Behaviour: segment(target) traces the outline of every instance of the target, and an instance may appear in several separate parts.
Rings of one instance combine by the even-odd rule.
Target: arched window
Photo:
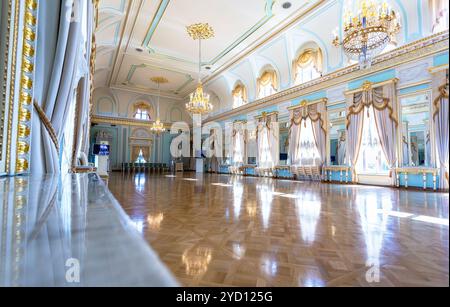
[[[320,48],[315,49],[309,48],[302,51],[296,60],[294,60],[293,65],[294,79],[296,85],[304,83],[312,80],[321,76],[323,69],[323,57],[322,52]]]
[[[134,105],[134,113],[133,117],[136,119],[143,120],[151,120],[150,111],[150,107],[148,104],[144,103],[138,103]]]
[[[263,98],[271,95],[276,93],[277,92],[278,84],[277,75],[275,71],[273,70],[265,70],[257,81],[257,88],[258,98]]]
[[[241,84],[237,84],[232,92],[233,100],[233,108],[236,108],[241,106],[247,103],[247,95],[245,86],[244,86]]]
[[[432,33],[437,33],[445,30],[449,28],[449,5],[448,0],[429,0],[430,11],[431,15]]]

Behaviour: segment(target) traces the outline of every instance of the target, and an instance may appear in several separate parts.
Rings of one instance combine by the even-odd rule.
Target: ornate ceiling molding
[[[357,64],[335,71],[312,81],[284,90],[268,97],[251,102],[245,105],[218,115],[207,118],[205,122],[216,121],[222,121],[232,117],[244,114],[280,103],[335,86],[385,70],[395,67],[405,63],[416,61],[420,59],[449,49],[449,32],[447,31],[433,35],[403,46],[375,58],[370,69],[361,70]]]
[[[105,116],[93,115],[92,118],[91,122],[95,124],[99,124],[120,125],[125,126],[142,127],[149,128],[149,130],[154,122],[155,121],[147,121],[130,118],[126,118],[116,117]],[[168,123],[164,123],[164,127],[166,128],[170,128],[172,124]]]

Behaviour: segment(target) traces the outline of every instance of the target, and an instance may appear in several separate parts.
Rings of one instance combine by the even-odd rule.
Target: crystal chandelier
[[[151,78],[151,81],[157,84],[158,88],[157,107],[157,118],[155,122],[152,125],[150,129],[153,134],[159,135],[165,131],[164,125],[165,124],[160,121],[159,112],[160,88],[160,84],[168,83],[167,79],[163,77],[155,77]]]
[[[212,104],[209,102],[210,98],[209,94],[204,93],[203,88],[201,81],[201,40],[208,39],[214,37],[214,32],[212,28],[209,24],[205,23],[197,23],[187,27],[187,31],[189,35],[195,40],[199,40],[199,56],[198,79],[198,84],[195,92],[190,94],[190,99],[189,103],[186,103],[186,107],[187,111],[193,114],[200,114],[200,115],[209,113],[213,108]]]
[[[367,68],[371,66],[372,59],[383,51],[387,44],[396,42],[395,38],[401,27],[398,16],[395,11],[388,6],[387,1],[380,4],[378,0],[359,0],[358,11],[346,10],[344,14],[343,29],[344,32],[342,40],[339,38],[337,30],[333,31],[334,38],[333,45],[337,47],[342,45],[343,50],[351,60],[357,60],[362,68]]]

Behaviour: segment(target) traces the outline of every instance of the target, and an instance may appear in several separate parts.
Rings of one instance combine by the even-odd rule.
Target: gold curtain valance
[[[248,122],[244,121],[235,121],[233,124],[233,131],[232,135],[233,137],[238,133],[242,135],[243,135],[247,133],[246,123]],[[245,141],[246,143],[246,138]]]
[[[303,51],[294,62],[293,65],[294,71],[294,75],[295,77],[299,69],[302,69],[313,63],[313,67],[320,73],[324,72],[323,71],[323,54],[320,48],[314,49],[310,48]]]
[[[392,79],[391,81],[374,84],[370,82],[366,81],[360,89],[362,90],[353,91],[352,104],[348,108],[348,113],[346,117],[346,125],[347,129],[349,128],[351,116],[359,113],[363,111],[365,107],[373,106],[376,110],[381,111],[388,108],[389,112],[389,118],[394,121],[396,126],[398,126],[398,120],[394,112],[393,107],[389,98],[384,97],[384,86],[394,86],[398,79]],[[392,90],[395,92],[396,91],[395,86]]]
[[[257,79],[258,92],[262,86],[266,86],[270,84],[274,89],[278,89],[278,80],[276,72],[273,70],[267,70],[262,74],[260,78]]]
[[[295,124],[297,126],[307,119],[310,118],[311,121],[314,122],[320,121],[321,128],[326,135],[327,131],[325,121],[322,117],[322,113],[318,111],[318,103],[306,105],[302,107],[290,108],[290,117],[289,136],[292,128]]]
[[[277,123],[278,121],[278,112],[273,112],[269,113],[263,113],[259,116],[254,117],[257,121],[256,133],[266,127],[270,132],[272,123]]]
[[[151,109],[151,108],[147,103],[142,102],[134,104],[134,112],[137,112],[139,110],[147,110],[149,114]]]
[[[445,83],[438,88],[438,96],[434,99],[433,104],[433,120],[439,113],[440,109],[440,105],[441,99],[448,99],[449,97],[449,87],[448,72],[448,68],[445,72]]]
[[[247,100],[247,92],[245,86],[238,84],[234,89],[232,92],[232,96],[235,97],[239,97],[244,101],[246,102]]]

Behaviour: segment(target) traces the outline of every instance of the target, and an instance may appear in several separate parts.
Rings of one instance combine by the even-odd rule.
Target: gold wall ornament
[[[4,10],[7,9],[7,17],[5,33],[3,40],[4,42],[4,53],[2,54],[4,66],[2,74],[3,78],[2,83],[2,95],[0,103],[0,111],[1,109],[0,118],[0,161],[9,154],[8,153],[4,156],[5,141],[4,139],[5,133],[9,128],[9,122],[7,119],[7,115],[8,105],[6,100],[7,96],[7,87],[9,71],[10,71],[8,66],[9,60],[10,42],[9,44],[11,33],[11,23],[12,1],[7,1],[7,6],[3,7]],[[5,169],[1,169],[2,173]]]
[[[372,82],[368,81],[364,81],[363,85],[362,86],[362,91],[367,92],[371,91],[372,89]]]
[[[33,57],[35,53],[35,51],[34,47],[33,47],[28,43],[24,43],[23,50],[23,55],[24,55],[28,57]]]
[[[20,155],[26,154],[28,153],[30,148],[29,144],[25,142],[19,141],[17,145],[18,145],[18,148],[17,149]]]
[[[193,24],[186,27],[189,35],[190,36],[195,40],[203,40],[213,38],[215,34],[213,28],[207,23],[195,23],[197,24]]]
[[[11,174],[11,161],[13,153],[12,152],[12,142],[13,120],[14,120],[13,116],[14,106],[16,87],[16,77],[17,49],[19,41],[18,40],[19,31],[20,5],[19,1],[15,1],[14,12],[14,18],[13,35],[12,40],[13,44],[11,50],[11,61],[10,84],[9,93],[10,93],[8,117],[8,130],[6,148],[6,172]],[[11,0],[7,2],[11,4]]]
[[[31,102],[33,96],[34,61],[36,41],[36,17],[38,5],[38,1],[34,0],[25,0],[26,5],[23,17],[25,21],[23,25],[23,46],[21,64],[21,77],[18,109],[18,126],[16,140],[16,165],[15,170],[17,174],[27,172],[29,168],[30,140],[29,138],[30,132],[32,113],[32,106]]]
[[[21,124],[18,127],[18,134],[20,138],[26,138],[30,135],[31,131],[29,127],[25,125]]]

